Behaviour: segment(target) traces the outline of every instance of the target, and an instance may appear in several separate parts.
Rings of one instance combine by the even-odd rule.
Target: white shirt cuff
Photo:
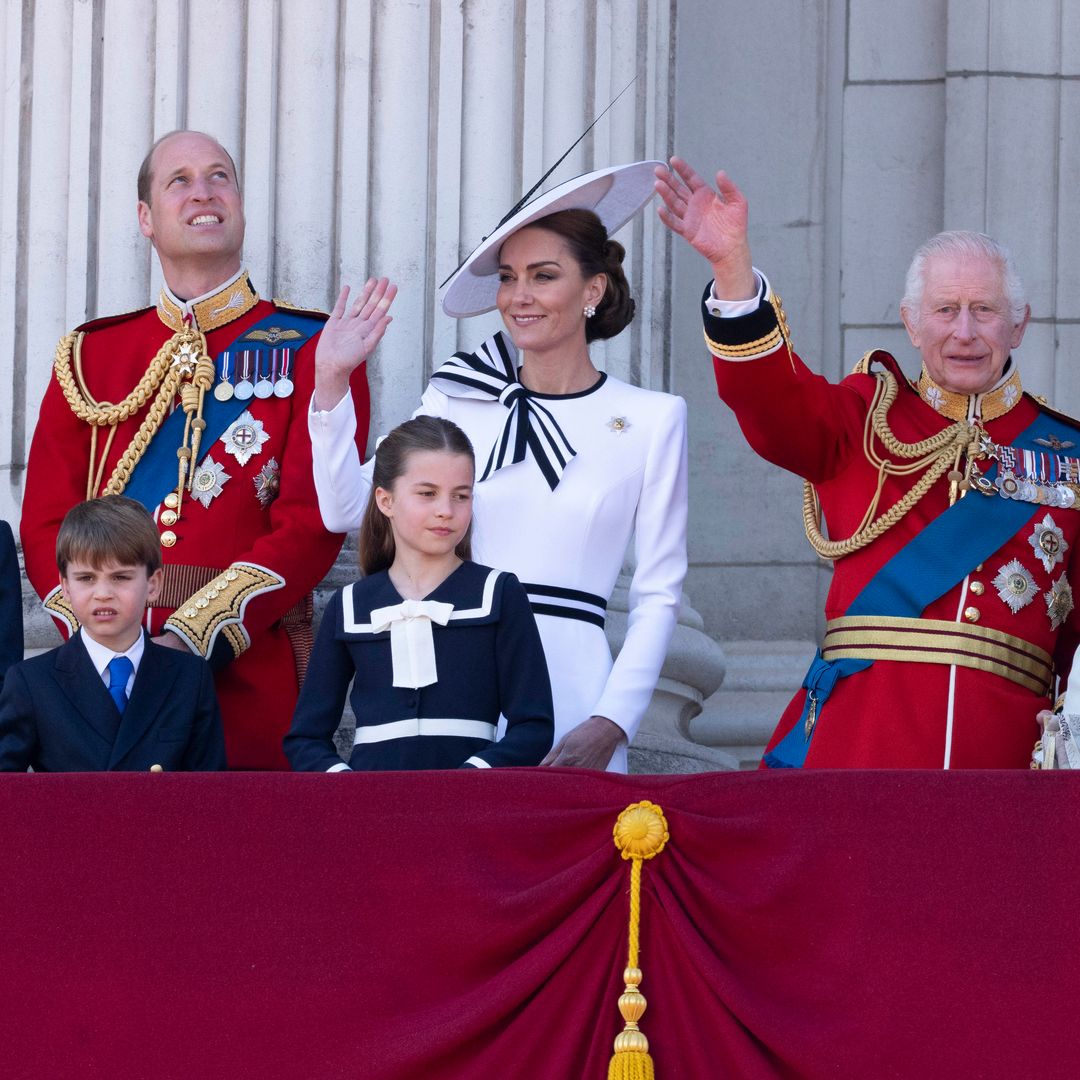
[[[720,299],[715,296],[715,283],[711,283],[709,294],[705,302],[706,308],[711,315],[721,318],[734,318],[750,314],[757,310],[761,303],[769,301],[772,295],[771,288],[768,280],[762,272],[754,268],[755,278],[758,284],[758,295],[752,299],[735,301]]]

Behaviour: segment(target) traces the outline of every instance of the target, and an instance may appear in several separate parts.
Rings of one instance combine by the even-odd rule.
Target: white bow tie
[[[436,662],[432,632],[432,622],[445,627],[453,610],[453,604],[426,600],[406,600],[398,604],[371,611],[372,632],[382,632],[389,628],[390,633],[394,686],[415,689],[435,683],[437,679]]]

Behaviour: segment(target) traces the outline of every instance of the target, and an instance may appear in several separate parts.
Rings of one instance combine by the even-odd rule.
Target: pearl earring
[[[592,317],[596,314],[596,308],[593,304],[589,304],[584,307],[583,312],[585,318],[588,319]]]

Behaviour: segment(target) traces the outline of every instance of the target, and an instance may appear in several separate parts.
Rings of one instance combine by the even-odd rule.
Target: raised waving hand
[[[372,354],[392,320],[388,312],[397,293],[397,286],[383,278],[371,278],[365,284],[354,302],[349,304],[350,286],[343,286],[332,312],[320,334],[316,350],[315,409],[322,411],[332,409],[348,391],[349,379],[353,371]]]
[[[712,264],[717,298],[731,300],[751,299],[756,293],[757,285],[753,272],[747,233],[748,205],[742,193],[723,170],[717,172],[715,190],[684,159],[672,157],[670,171],[658,167],[655,188],[662,201],[657,211],[664,224],[673,232],[682,237]]]

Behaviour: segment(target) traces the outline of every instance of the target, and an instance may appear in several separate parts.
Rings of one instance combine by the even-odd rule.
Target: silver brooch
[[[230,478],[223,465],[213,461],[212,457],[208,456],[197,466],[192,479],[191,488],[192,497],[207,509],[211,501],[222,493],[223,486]]]
[[[1000,598],[1011,610],[1014,615],[1034,600],[1037,590],[1036,583],[1032,574],[1016,558],[1001,567],[992,582]]]
[[[631,426],[626,417],[620,416],[613,416],[608,421],[606,426],[614,433],[619,434],[625,433]]]
[[[245,466],[252,456],[261,452],[262,446],[271,437],[264,431],[262,421],[254,418],[249,410],[245,410],[228,430],[221,436],[220,441],[225,445],[227,452],[235,457],[241,466]]]
[[[1046,514],[1042,522],[1035,525],[1033,533],[1029,538],[1029,543],[1032,547],[1035,554],[1040,560],[1047,572],[1051,572],[1054,566],[1063,561],[1064,553],[1070,546],[1064,538],[1063,532],[1053,520],[1050,514]]]
[[[279,494],[280,482],[280,467],[275,458],[271,457],[261,468],[253,480],[258,501],[264,508],[270,505]]]
[[[1053,584],[1050,590],[1043,594],[1047,604],[1047,612],[1050,619],[1052,629],[1056,630],[1062,625],[1073,609],[1073,600],[1072,591],[1064,573]]]

